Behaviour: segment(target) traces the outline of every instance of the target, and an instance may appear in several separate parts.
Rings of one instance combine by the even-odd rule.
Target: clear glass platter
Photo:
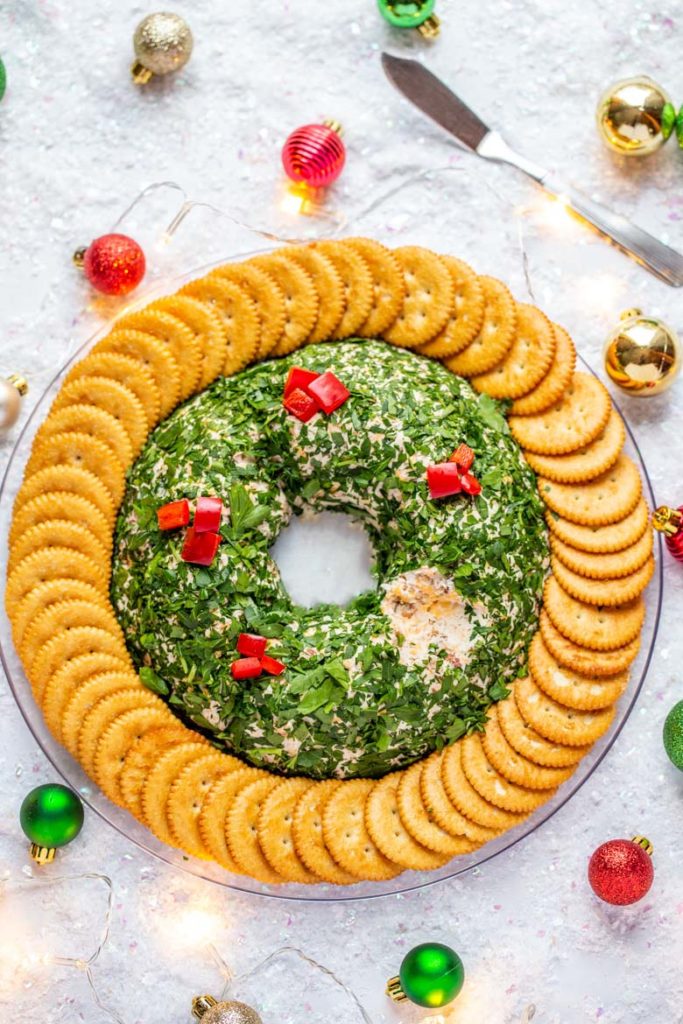
[[[436,872],[406,872],[386,883],[363,882],[349,887],[284,885],[272,887],[241,876],[232,876],[215,864],[192,858],[163,844],[126,811],[110,803],[48,731],[16,653],[4,607],[0,612],[0,658],[18,706],[33,736],[58,774],[79,793],[89,808],[137,846],[166,863],[223,886],[268,897],[293,900],[330,901],[367,899],[423,888],[467,872],[514,846],[550,819],[586,782],[612,747],[636,703],[649,667],[659,624],[663,593],[662,544],[658,537],[655,574],[646,595],[647,610],[639,656],[633,666],[628,689],[619,701],[613,727],[581,762],[573,776],[557,792],[554,797],[514,830],[509,831],[467,856],[457,858]],[[333,232],[327,217],[319,234],[364,232],[390,244],[420,244],[420,225],[411,214],[411,192],[429,187],[443,199],[457,199],[457,205],[446,206],[436,230],[444,237],[440,248],[471,252],[471,263],[508,279],[518,295],[525,290],[534,299],[528,272],[538,258],[537,250],[520,242],[519,223],[510,218],[510,199],[502,200],[491,189],[492,204],[508,215],[503,231],[504,239],[497,238],[497,261],[487,261],[476,217],[469,224],[457,219],[472,207],[467,194],[478,186],[476,174],[451,175],[452,168],[434,173],[427,182],[422,174],[387,192],[355,216],[339,218]],[[110,327],[108,322],[75,353],[42,393],[18,437],[0,487],[0,578],[5,579],[9,531],[14,498],[19,488],[35,432],[43,420],[69,366],[81,358]],[[157,279],[134,304],[143,305],[162,292],[173,292],[187,280],[206,272],[224,259],[216,259],[177,278],[159,270]],[[652,508],[656,502],[645,462],[627,421],[627,450],[642,473],[645,498]],[[423,233],[421,243],[437,248],[439,244],[433,230]],[[221,215],[234,225],[234,218],[212,207],[220,225]],[[545,290],[548,282],[539,271],[540,286]],[[391,200],[391,219],[387,221],[387,203]],[[190,250],[194,251],[193,240],[189,234]],[[505,275],[503,264],[513,271]],[[257,248],[251,235],[251,250]],[[449,240],[456,235],[457,246]],[[235,259],[248,255],[243,251]]]

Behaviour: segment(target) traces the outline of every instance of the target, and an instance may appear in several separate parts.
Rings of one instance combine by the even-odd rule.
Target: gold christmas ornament
[[[238,1001],[218,1001],[210,995],[197,996],[193,1001],[192,1010],[193,1016],[204,1024],[263,1024],[262,1020],[258,1013],[246,1004]]]
[[[673,329],[657,318],[644,316],[639,309],[630,309],[623,313],[619,324],[607,338],[603,354],[605,370],[612,381],[626,393],[640,397],[649,397],[660,393],[670,387],[680,370],[681,358],[679,340]]]
[[[154,75],[161,76],[180,70],[189,60],[193,49],[193,38],[191,30],[185,20],[178,15],[166,12],[159,12],[148,16],[140,22],[135,31],[133,41],[136,60],[132,66],[131,73],[136,84],[146,84]]]
[[[598,127],[605,142],[613,149],[622,154],[632,156],[643,156],[654,152],[668,139],[674,127],[675,109],[666,91],[648,76],[636,76],[613,84],[603,94],[599,101],[596,113]]]
[[[7,429],[14,425],[19,416],[21,405],[21,398],[28,392],[28,383],[21,375],[14,374],[3,380],[0,380],[0,429]]]

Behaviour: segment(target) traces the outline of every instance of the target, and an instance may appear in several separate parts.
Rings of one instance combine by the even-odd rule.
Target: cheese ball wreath
[[[518,824],[553,794],[610,724],[638,649],[645,588],[653,572],[652,537],[638,472],[623,451],[624,428],[600,382],[577,371],[570,336],[533,306],[516,302],[501,281],[477,275],[464,261],[412,246],[392,250],[361,238],[288,248],[221,268],[117,322],[70,372],[36,438],[14,509],[5,600],[16,646],[48,726],[111,800],[129,810],[164,842],[266,883],[335,883],[388,879],[404,870],[432,870]],[[341,509],[362,517],[375,543],[379,587],[343,609],[297,609],[288,603],[267,551],[288,516],[304,507]],[[158,531],[158,506],[177,501],[181,507],[165,511],[179,533]],[[204,501],[224,484],[223,505]],[[248,672],[232,670],[233,659],[252,663]]]

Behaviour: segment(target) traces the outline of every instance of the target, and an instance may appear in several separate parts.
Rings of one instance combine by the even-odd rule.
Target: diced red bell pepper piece
[[[237,649],[240,654],[247,656],[252,656],[258,658],[262,658],[265,652],[267,643],[267,639],[259,635],[246,633],[241,633],[238,638],[237,643]]]
[[[283,673],[285,669],[285,664],[278,660],[267,655],[264,655],[260,661],[261,666],[266,673],[277,676]]]
[[[219,534],[210,532],[197,533],[195,527],[190,527],[186,534],[181,554],[182,559],[186,562],[204,566],[211,565],[218,549],[221,538]]]
[[[329,415],[347,401],[350,396],[350,392],[338,378],[328,370],[307,386],[308,393],[312,395],[324,412]]]
[[[288,397],[291,392],[297,389],[307,392],[308,386],[321,375],[320,374],[303,368],[294,366],[290,368],[284,387],[284,397]]]
[[[427,467],[427,478],[430,494],[433,499],[443,498],[459,493],[462,489],[461,478],[458,466],[451,462],[447,462]]]
[[[303,422],[308,422],[319,410],[319,406],[316,400],[310,395],[299,388],[296,388],[284,398],[283,403],[286,410]]]
[[[164,530],[173,530],[188,525],[190,518],[190,507],[187,499],[180,500],[171,502],[164,505],[157,510],[157,517],[159,529]]]
[[[455,450],[450,457],[449,461],[455,463],[464,473],[470,470],[475,458],[475,453],[467,444],[461,443]]]
[[[199,497],[196,502],[195,515],[193,525],[196,533],[214,532],[218,532],[220,528],[223,503],[220,498],[212,497]]]
[[[474,496],[478,495],[482,490],[481,484],[470,472],[462,473],[461,480],[462,489],[468,494]]]
[[[255,657],[249,657],[235,660],[231,665],[231,672],[234,679],[239,680],[258,677],[262,672],[262,667],[259,659]]]

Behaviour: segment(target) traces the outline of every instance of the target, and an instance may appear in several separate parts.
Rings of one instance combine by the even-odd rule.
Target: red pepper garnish
[[[239,680],[261,676],[262,668],[260,660],[254,656],[235,660],[231,665],[231,672],[234,679]]]
[[[237,643],[237,649],[240,654],[247,656],[252,656],[258,658],[262,658],[266,650],[267,640],[265,637],[259,635],[246,633],[241,633],[238,638]]]
[[[468,494],[472,496],[475,496],[482,492],[482,488],[481,484],[470,472],[462,473],[461,480],[462,489]]]
[[[303,422],[308,422],[319,410],[319,406],[316,400],[310,395],[299,388],[296,388],[284,398],[283,403],[286,410]]]
[[[308,386],[321,375],[320,374],[303,368],[294,366],[290,368],[284,387],[284,398],[288,397],[291,392],[297,389],[307,392]]]
[[[196,502],[195,516],[193,525],[196,533],[214,532],[218,532],[220,528],[223,503],[220,498],[212,497],[199,497]]]
[[[281,676],[286,667],[282,661],[278,661],[277,658],[271,658],[269,654],[264,654],[261,660],[261,668],[271,676]]]
[[[209,532],[197,533],[194,526],[189,528],[186,534],[181,554],[182,559],[186,562],[204,566],[210,565],[215,557],[221,539],[218,533]]]
[[[188,499],[182,499],[165,504],[157,510],[157,515],[158,525],[161,530],[173,530],[188,525],[190,518],[190,509]]]
[[[462,489],[461,477],[458,466],[451,462],[447,462],[427,467],[427,478],[430,494],[433,499],[443,498],[459,493]]]
[[[464,473],[470,470],[475,458],[475,453],[467,444],[461,443],[450,456],[449,461],[455,463]]]
[[[307,386],[307,393],[312,395],[324,412],[329,415],[347,401],[350,396],[350,392],[332,372],[328,371],[319,376]]]

